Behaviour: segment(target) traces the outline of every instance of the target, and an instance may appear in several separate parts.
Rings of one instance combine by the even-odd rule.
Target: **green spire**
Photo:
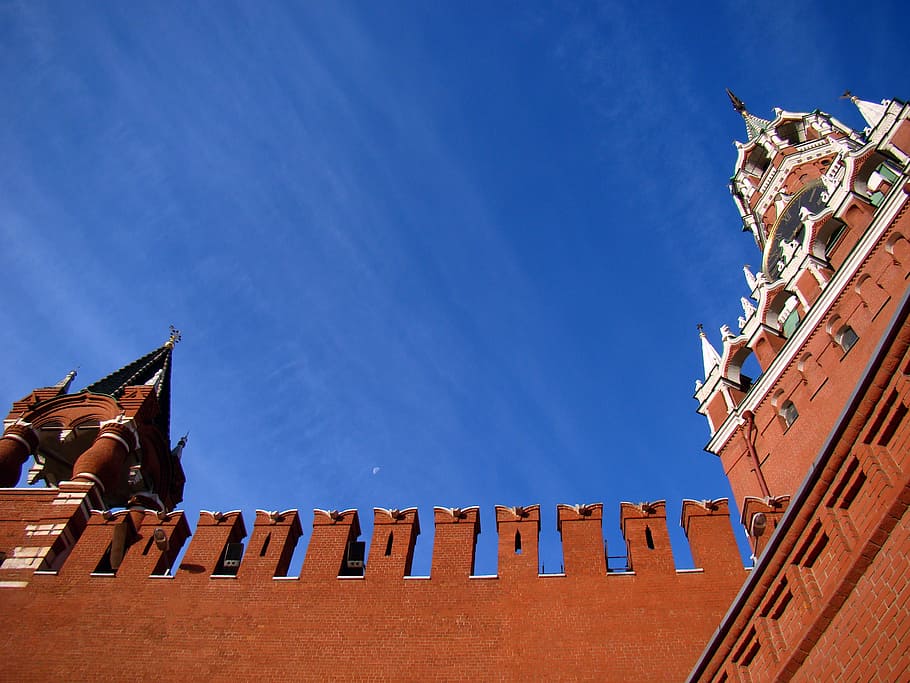
[[[728,87],[726,91],[735,111],[741,114],[744,120],[746,126],[748,141],[752,141],[765,129],[771,125],[771,120],[763,119],[752,114],[748,111],[743,101],[736,96]]]

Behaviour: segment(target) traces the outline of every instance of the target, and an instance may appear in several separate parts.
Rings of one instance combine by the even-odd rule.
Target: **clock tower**
[[[705,376],[695,384],[699,412],[707,418],[711,435],[706,450],[718,457],[729,479],[756,555],[760,554],[774,527],[799,489],[844,410],[904,298],[910,267],[910,215],[907,210],[910,170],[910,106],[897,100],[870,103],[847,93],[868,126],[856,131],[824,112],[798,113],[775,109],[773,118],[765,119],[752,114],[741,100],[728,91],[733,106],[745,122],[746,141],[736,143],[737,157],[730,188],[744,228],[755,239],[757,268],[744,267],[746,288],[741,299],[742,311],[736,325],[722,325],[720,352],[700,330]]]

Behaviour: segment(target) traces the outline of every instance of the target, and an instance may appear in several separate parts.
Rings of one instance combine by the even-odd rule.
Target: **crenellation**
[[[694,565],[710,572],[723,571],[742,573],[743,565],[731,525],[728,499],[721,498],[713,500],[696,501],[687,499],[683,501],[681,517],[681,523],[689,543]]]
[[[255,579],[263,579],[286,575],[295,549],[302,534],[302,528],[297,510],[292,509],[284,512],[257,510],[252,534],[248,543],[248,547],[238,573],[241,578],[251,577]]]
[[[753,557],[759,558],[788,507],[790,499],[789,495],[774,497],[760,498],[753,496],[746,496],[741,505],[742,511],[741,522],[745,529],[753,549]]]
[[[513,507],[495,506],[496,525],[498,536],[498,575],[507,578],[514,576],[526,577],[538,575],[539,559],[538,549],[540,526],[540,512],[539,505]]]
[[[374,508],[373,533],[367,564],[367,579],[372,580],[387,580],[398,579],[410,575],[417,536],[421,533],[417,508],[395,509]]]
[[[435,534],[431,568],[431,577],[446,580],[465,579],[473,574],[475,557],[477,536],[480,532],[479,508],[475,506],[466,508],[456,508],[434,507]]]
[[[602,529],[603,507],[602,503],[569,505],[563,504],[557,505],[557,526],[562,542],[565,574],[570,577],[581,576],[606,575],[606,549]]]
[[[163,576],[170,572],[179,553],[191,533],[184,511],[174,511],[169,514],[151,510],[143,510],[142,515],[142,523],[137,525],[133,516],[137,534],[135,542],[130,546],[117,572],[117,576],[138,578],[152,576]]]
[[[357,540],[361,533],[357,510],[347,510],[343,511],[314,509],[314,515],[312,533],[301,572],[301,579],[318,579],[335,578],[345,573],[344,569],[346,552],[349,544]]]
[[[666,521],[666,503],[662,500],[636,504],[624,502],[620,506],[620,524],[627,548],[629,569],[643,576],[661,572],[668,573],[676,571]]]
[[[188,549],[175,573],[178,578],[187,578],[204,579],[214,574],[228,573],[222,565],[224,554],[228,544],[240,543],[247,534],[242,515],[238,509],[227,513],[206,511],[201,511]]]
[[[86,526],[66,560],[59,569],[59,576],[64,577],[80,577],[91,573],[102,574],[115,574],[128,547],[136,539],[136,531],[128,510],[122,510],[117,512],[92,510]],[[115,552],[115,542],[118,547]]]
[[[40,522],[21,523],[19,536],[7,534],[20,550],[3,565],[3,571],[18,569],[17,575],[63,566],[61,575],[73,581],[91,574],[139,578],[173,574],[182,581],[191,577],[229,576],[248,584],[285,577],[302,533],[298,511],[257,511],[252,533],[238,566],[224,564],[228,544],[241,544],[247,533],[241,512],[201,512],[193,534],[183,511],[166,512],[135,508],[116,511],[91,510],[82,534],[69,534],[73,519],[40,517]],[[354,576],[381,583],[409,578],[416,540],[420,532],[418,509],[374,509],[373,539],[364,565],[348,566],[350,544],[361,536],[358,511],[314,510],[313,529],[300,576],[302,580],[330,580]],[[606,550],[602,532],[602,504],[557,505],[557,527],[563,542],[564,576],[574,579],[607,575]],[[628,568],[644,576],[657,572],[673,573],[674,564],[666,529],[665,502],[620,504],[620,523],[627,541]],[[493,577],[533,580],[539,577],[540,506],[495,506],[498,541],[498,572]],[[726,498],[715,501],[683,501],[682,525],[690,539],[697,566],[705,569],[741,567],[730,524]],[[471,577],[479,529],[479,508],[435,508],[436,535],[431,570],[432,579],[444,581]],[[75,550],[65,563],[49,545],[63,533]],[[172,565],[189,537],[193,538],[178,568]],[[42,508],[52,510],[53,497],[46,496]],[[77,520],[82,513],[69,507],[67,513]],[[41,551],[27,551],[32,545]]]

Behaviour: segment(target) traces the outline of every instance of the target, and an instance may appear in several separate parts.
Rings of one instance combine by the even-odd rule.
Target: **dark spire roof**
[[[770,120],[760,118],[748,112],[745,103],[740,99],[727,87],[726,92],[734,108],[743,118],[746,126],[748,141],[750,141],[757,137],[761,132],[771,124]]]
[[[58,389],[58,394],[63,395],[67,393],[73,381],[78,374],[76,369],[73,369],[62,379],[50,388]]]
[[[85,387],[83,391],[93,393],[104,394],[117,398],[121,396],[125,388],[131,386],[149,385],[154,387],[161,412],[155,420],[169,442],[170,410],[171,359],[174,346],[182,338],[179,332],[172,325],[169,339],[160,347],[108,375]]]

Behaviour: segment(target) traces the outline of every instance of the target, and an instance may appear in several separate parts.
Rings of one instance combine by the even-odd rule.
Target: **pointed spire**
[[[714,367],[719,366],[721,362],[721,358],[706,336],[702,325],[698,323],[697,327],[701,340],[702,352],[705,377],[707,379]]]
[[[751,270],[749,265],[747,263],[743,268],[743,272],[748,286],[750,291],[751,292],[755,290],[757,283],[754,275]]]
[[[874,128],[879,123],[886,113],[887,105],[883,102],[881,104],[863,100],[852,94],[851,90],[846,90],[842,96],[844,98],[848,98],[855,105],[870,128]]]
[[[182,453],[187,443],[188,439],[188,431],[178,441],[176,446],[172,449],[171,454],[175,459],[180,460],[182,456]]]
[[[109,395],[118,399],[126,387],[146,385],[154,387],[158,400],[160,412],[157,421],[165,435],[169,440],[170,396],[171,360],[174,346],[180,341],[181,333],[171,325],[169,339],[160,347],[84,388],[86,392]]]
[[[73,380],[77,375],[77,370],[73,369],[63,378],[52,387],[59,390],[57,394],[61,395],[65,394],[68,392]]]
[[[748,111],[744,102],[740,99],[727,87],[726,91],[735,111],[741,114],[744,120],[746,127],[749,142],[754,139],[766,128],[772,124],[770,120],[765,119],[755,116]]]

